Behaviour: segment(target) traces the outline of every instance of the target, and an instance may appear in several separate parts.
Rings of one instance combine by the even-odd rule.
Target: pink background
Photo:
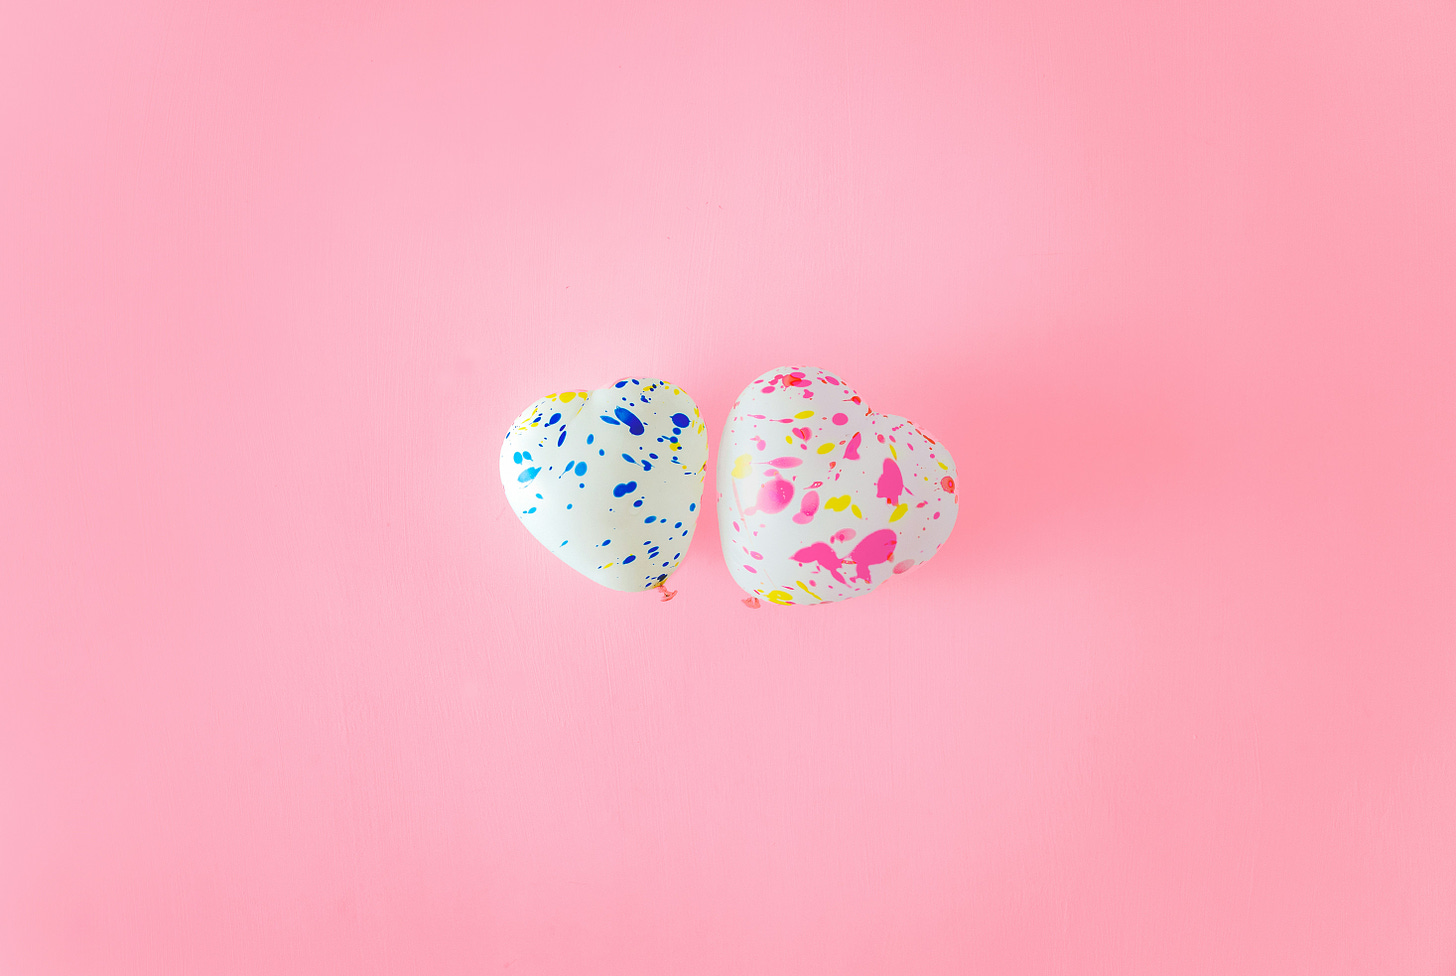
[[[10,3],[0,19],[0,973],[41,974],[700,973],[1453,974],[1456,964],[1456,8],[1449,2],[818,4]],[[712,521],[702,522],[669,604],[594,588],[536,545],[506,507],[494,461],[506,425],[536,395],[637,373],[669,377],[698,398],[715,444],[732,396],[759,370],[795,361],[836,369],[880,408],[912,417],[947,442],[961,466],[962,520],[937,560],[867,598],[819,610],[746,609],[725,571]]]

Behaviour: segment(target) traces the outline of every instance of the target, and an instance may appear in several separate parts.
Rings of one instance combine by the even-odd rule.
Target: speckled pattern
[[[733,405],[720,442],[717,473],[719,523],[724,556],[733,579],[751,596],[782,605],[820,604],[864,595],[893,576],[904,574],[931,558],[949,536],[958,510],[955,464],[948,450],[903,417],[874,412],[850,386],[825,370],[807,367],[784,367],[768,371],[750,383]]]
[[[500,453],[500,473],[505,492],[518,517],[536,539],[568,565],[594,581],[617,591],[640,591],[661,585],[677,566],[690,544],[700,506],[707,461],[706,427],[693,400],[679,388],[659,379],[634,377],[595,391],[567,391],[542,397],[519,416],[506,436]]]

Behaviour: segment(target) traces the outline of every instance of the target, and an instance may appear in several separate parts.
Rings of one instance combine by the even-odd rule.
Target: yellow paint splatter
[[[941,462],[937,462],[942,469],[945,470],[949,470],[947,465],[945,463]]]
[[[837,511],[843,511],[851,502],[851,495],[847,494],[846,495],[830,498],[824,503],[826,509]]]
[[[792,605],[793,599],[790,593],[782,590],[775,590],[770,592],[766,595],[768,600],[781,605]]]
[[[561,402],[569,402],[576,397],[576,393],[573,391],[565,391],[560,394],[559,398]]]
[[[888,444],[889,448],[891,452],[893,459],[898,460],[898,456],[894,444]]]
[[[793,441],[792,436],[786,435],[785,439],[788,444],[792,445]]]
[[[888,520],[891,523],[897,521],[905,514],[908,509],[908,503],[903,502],[896,506]]]
[[[730,476],[736,479],[741,479],[747,477],[751,470],[751,455],[744,454],[737,457]]]
[[[853,515],[857,518],[863,518],[861,511],[858,506],[852,504],[850,507]]]
[[[832,442],[821,445],[817,450],[817,454],[826,454],[833,450],[835,446]]]
[[[803,410],[794,415],[795,419],[805,419],[814,416],[814,410]]]
[[[820,597],[810,589],[801,581],[796,581],[796,585],[805,592],[816,599],[822,602],[823,598]]]

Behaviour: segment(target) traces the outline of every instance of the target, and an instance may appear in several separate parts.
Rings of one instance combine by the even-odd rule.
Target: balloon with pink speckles
[[[749,594],[785,606],[835,602],[861,595],[931,559],[951,534],[958,508],[955,463],[947,449],[905,418],[872,410],[852,387],[830,372],[812,367],[783,367],[768,371],[750,383],[733,405],[721,437],[718,465],[718,511],[724,556],[734,580]]]

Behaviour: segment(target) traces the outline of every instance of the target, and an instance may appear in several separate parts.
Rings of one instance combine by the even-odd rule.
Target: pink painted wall
[[[0,8],[0,973],[157,974],[1445,974],[1456,972],[1456,10],[1447,2],[829,4],[51,3]],[[962,469],[962,522],[936,561],[865,599],[820,610],[744,609],[705,521],[665,603],[603,591],[569,573],[516,524],[495,478],[497,444],[515,412],[540,393],[647,372],[684,384],[704,408],[714,445],[732,396],[760,369],[794,360],[836,369],[879,407],[913,417],[951,446]]]

